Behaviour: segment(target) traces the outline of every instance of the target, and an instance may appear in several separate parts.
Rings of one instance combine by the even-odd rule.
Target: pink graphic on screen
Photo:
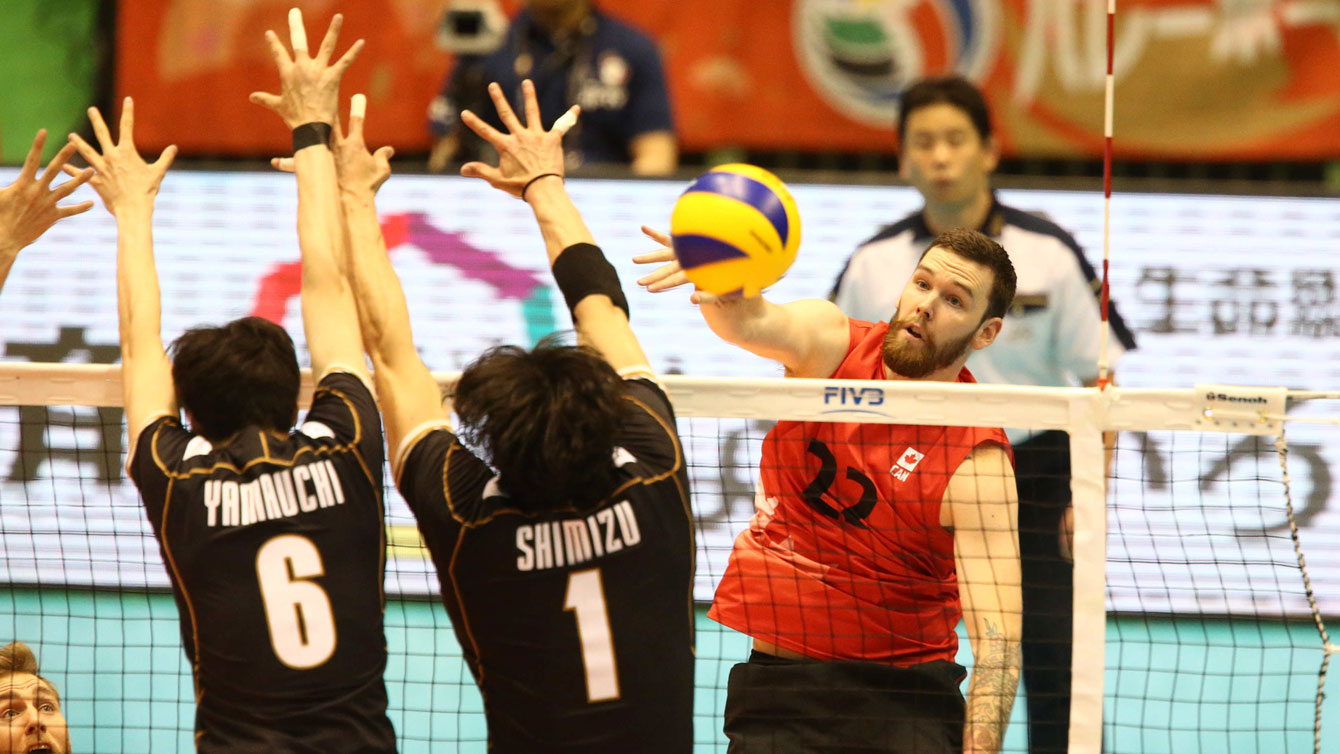
[[[383,217],[381,225],[388,254],[405,245],[411,245],[423,251],[431,263],[453,267],[466,279],[481,281],[491,286],[498,300],[516,300],[523,308],[529,338],[533,343],[555,328],[548,286],[534,271],[512,266],[497,252],[477,247],[466,240],[463,233],[444,230],[432,224],[424,213],[392,213]],[[261,278],[250,314],[282,324],[290,301],[301,292],[301,261],[278,263]]]

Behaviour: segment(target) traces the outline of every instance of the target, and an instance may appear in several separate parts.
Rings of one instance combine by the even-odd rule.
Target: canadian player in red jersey
[[[754,637],[753,654],[731,672],[724,718],[731,754],[784,754],[819,751],[995,754],[999,750],[1015,696],[1020,668],[1021,599],[1015,487],[1009,443],[1001,429],[781,421],[764,440],[756,515],[737,539],[709,617]],[[964,364],[972,351],[992,344],[1014,295],[1016,275],[1004,249],[980,232],[954,230],[938,237],[920,261],[889,323],[851,321],[827,300],[802,300],[779,306],[764,299],[693,295],[711,329],[726,341],[783,364],[789,377],[973,382]],[[965,701],[958,687],[966,671],[954,662],[960,616],[971,642],[975,666]],[[688,282],[673,261],[638,281],[654,293]],[[671,261],[668,249],[636,258],[642,263]],[[666,236],[644,228],[653,239],[668,245]]]

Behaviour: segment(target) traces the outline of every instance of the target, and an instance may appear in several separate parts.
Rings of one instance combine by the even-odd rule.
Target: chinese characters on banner
[[[1136,291],[1138,306],[1134,308],[1137,329],[1159,334],[1197,333],[1216,336],[1240,334],[1256,336],[1284,336],[1319,339],[1340,337],[1340,301],[1337,297],[1335,269],[1303,268],[1286,271],[1248,267],[1198,270],[1159,265],[1141,266]],[[1185,297],[1188,292],[1195,292],[1190,301]]]

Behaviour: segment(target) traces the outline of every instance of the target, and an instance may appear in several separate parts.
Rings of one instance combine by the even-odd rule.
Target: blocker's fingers
[[[92,166],[100,172],[105,170],[105,163],[101,155],[78,134],[71,134],[69,138],[76,146],[79,153],[88,164]]]
[[[501,178],[501,172],[496,168],[481,162],[469,162],[461,166],[461,175],[465,177],[472,177],[485,179],[491,183]]]
[[[505,192],[512,196],[520,197],[520,192],[518,187],[508,182],[499,168],[478,162],[464,164],[461,169],[461,175],[467,177],[481,178],[494,188]]]
[[[561,134],[566,134],[570,129],[576,125],[580,111],[580,105],[574,105],[555,121],[552,130]]]
[[[293,63],[288,52],[284,47],[277,34],[271,30],[266,30],[265,37],[273,59],[281,71]]]
[[[153,164],[154,167],[162,166],[162,170],[165,171],[169,168],[177,156],[178,150],[177,146],[174,144],[165,148],[158,158]]]
[[[517,133],[522,127],[499,84],[495,82],[489,85],[488,90],[502,123],[508,128],[511,133]]]
[[[45,145],[47,137],[47,133],[46,129],[40,129],[37,133],[23,164],[21,172],[21,178],[25,178],[30,180],[36,177],[37,171],[40,164],[41,155]]]
[[[351,66],[361,52],[365,44],[364,40],[358,39],[350,48],[332,67],[341,75]]]
[[[308,56],[308,49],[307,34],[305,28],[301,10],[295,7],[290,9],[288,16],[291,45],[296,56]]]
[[[272,167],[283,172],[291,173],[295,172],[295,167],[293,158],[289,157],[285,158],[275,157],[271,159]]]
[[[350,102],[350,116],[348,136],[352,139],[362,140],[363,135],[363,125],[365,120],[367,104],[366,96],[360,93],[352,96]]]
[[[323,65],[327,64],[333,54],[343,22],[342,14],[337,13],[332,19],[320,46],[316,57],[316,61]]]
[[[526,127],[538,129],[542,128],[542,121],[536,93],[533,81],[528,78],[522,82],[524,106],[526,117]]]
[[[67,143],[50,162],[42,175],[41,184],[44,189],[49,188],[55,177],[60,173],[62,168],[77,151],[77,148],[73,143]]]
[[[461,120],[468,127],[501,153],[507,144],[508,136],[498,131],[469,110],[464,110],[461,114]]]
[[[64,218],[83,213],[92,208],[94,203],[91,199],[74,205],[61,207],[57,207],[57,211],[60,218]]]
[[[249,95],[249,101],[255,104],[261,105],[274,110],[278,110],[282,102],[281,96],[263,92],[254,92]]]
[[[54,189],[52,193],[54,200],[58,202],[69,196],[82,185],[92,178],[95,172],[92,168],[86,168],[83,170],[72,174],[73,180],[67,181]]]
[[[90,121],[97,139],[104,153],[113,149],[115,145],[112,140],[108,129],[99,110],[95,107],[90,107],[88,110]]]
[[[133,99],[128,96],[123,99],[123,107],[119,130],[119,135],[121,142],[133,144],[134,114],[134,108]]]

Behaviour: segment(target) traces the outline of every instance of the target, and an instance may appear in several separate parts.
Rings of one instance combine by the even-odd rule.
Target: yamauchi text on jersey
[[[263,521],[290,517],[345,503],[345,495],[339,476],[331,460],[327,459],[259,475],[252,481],[214,480],[205,482],[203,503],[207,510],[207,526],[244,526]]]
[[[516,533],[517,567],[518,571],[529,571],[576,565],[612,554],[640,543],[642,538],[634,509],[629,501],[625,500],[599,510],[585,517],[518,526]]]

